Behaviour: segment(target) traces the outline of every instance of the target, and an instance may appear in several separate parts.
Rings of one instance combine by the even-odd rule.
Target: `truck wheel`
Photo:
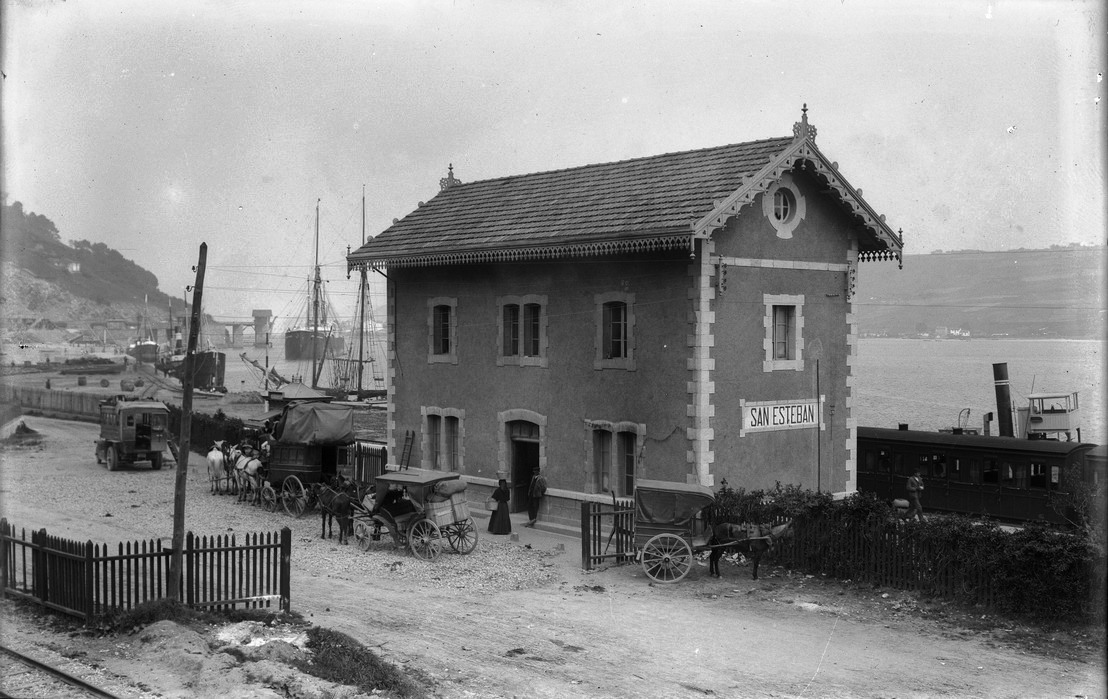
[[[108,471],[115,471],[119,469],[118,456],[114,446],[108,446],[106,452],[106,459]]]
[[[163,455],[160,452],[155,454],[151,454],[150,457],[151,466],[153,470],[160,470],[162,466]]]

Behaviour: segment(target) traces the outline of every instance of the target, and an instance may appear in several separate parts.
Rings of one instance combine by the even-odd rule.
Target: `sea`
[[[957,426],[960,412],[967,407],[970,411],[966,427],[981,428],[984,415],[993,411],[992,433],[997,434],[997,405],[992,365],[1007,364],[1011,400],[1018,406],[1026,405],[1029,394],[1049,392],[1079,393],[1081,441],[1104,444],[1108,438],[1105,422],[1105,341],[1093,340],[984,338],[961,340],[863,338],[858,341],[858,355],[854,371],[854,402],[857,425],[894,428],[905,422],[910,429],[935,430]]]
[[[966,426],[981,428],[984,414],[994,412],[993,433],[998,429],[993,364],[1007,364],[1011,399],[1018,405],[1025,405],[1030,394],[1045,392],[1078,392],[1080,405],[1081,441],[1103,444],[1108,440],[1105,418],[1105,341],[1097,340],[983,338],[979,339],[918,339],[860,338],[854,370],[854,413],[858,425],[894,428],[905,422],[912,429],[935,430],[957,426],[961,410],[970,409]],[[265,365],[266,348],[228,349],[226,383],[230,391],[261,390],[260,374],[238,359],[241,352]],[[285,375],[310,373],[306,363],[284,362],[279,341],[268,349],[269,364]],[[372,388],[371,376],[383,377],[383,338],[374,338],[373,346],[374,365],[366,370],[365,388]]]

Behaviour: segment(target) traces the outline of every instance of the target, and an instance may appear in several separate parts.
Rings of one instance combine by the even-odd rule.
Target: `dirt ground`
[[[654,585],[632,565],[582,572],[577,540],[513,524],[519,541],[485,534],[486,519],[477,519],[482,538],[470,557],[447,553],[428,564],[385,546],[366,551],[320,539],[316,516],[297,520],[210,495],[200,456],[190,457],[187,527],[199,534],[294,528],[292,607],[312,623],[347,633],[420,680],[435,697],[821,697],[1106,697],[1101,640],[1073,631],[1043,632],[899,592],[789,574],[763,562],[761,580],[753,581],[746,565],[726,565],[721,579],[709,578],[705,561],[678,585]],[[174,469],[107,472],[92,456],[96,426],[27,416],[26,424],[42,433],[38,444],[6,447],[0,455],[0,511],[21,528],[46,527],[52,535],[107,542],[171,536]],[[291,675],[270,657],[244,664],[219,651],[218,628],[202,634],[165,625],[118,637],[95,638],[81,633],[76,624],[56,630],[38,615],[5,604],[0,631],[4,644],[27,646],[85,666],[120,696],[355,696],[349,692]]]

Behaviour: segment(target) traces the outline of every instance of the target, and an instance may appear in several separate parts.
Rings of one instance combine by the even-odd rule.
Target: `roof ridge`
[[[619,165],[655,159],[659,159],[671,156],[696,154],[711,151],[720,151],[741,146],[751,146],[778,141],[790,142],[794,140],[792,136],[781,136],[783,137],[768,138],[751,141],[705,147],[691,150],[674,151],[607,162],[591,163],[563,168],[508,175],[479,180],[468,181],[453,186],[460,188],[478,184],[483,184],[526,177],[564,173],[592,168],[615,165]]]

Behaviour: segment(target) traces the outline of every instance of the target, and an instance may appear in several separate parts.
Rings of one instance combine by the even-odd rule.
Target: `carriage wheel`
[[[455,551],[464,555],[470,553],[476,548],[478,540],[478,531],[472,518],[467,518],[443,529],[443,532],[446,536],[448,542]]]
[[[119,469],[118,455],[114,446],[108,446],[106,452],[106,462],[108,471],[115,471]]]
[[[432,520],[423,519],[414,523],[408,531],[408,540],[411,551],[418,559],[434,561],[440,555],[442,547],[442,536],[439,528]]]
[[[303,515],[307,504],[307,495],[304,486],[296,476],[289,476],[283,481],[281,499],[282,505],[287,514],[297,518]]]
[[[274,488],[268,482],[263,484],[260,495],[262,507],[266,512],[275,512],[277,509],[277,494]]]
[[[160,470],[162,466],[162,453],[150,454],[151,468],[154,470]]]
[[[353,532],[356,543],[362,551],[368,551],[372,541],[371,537],[373,528],[363,521],[359,520],[354,522]]]
[[[651,538],[644,546],[642,556],[642,566],[646,575],[655,582],[668,584],[678,582],[686,576],[691,568],[693,558],[692,549],[684,539],[671,533],[662,533]]]

